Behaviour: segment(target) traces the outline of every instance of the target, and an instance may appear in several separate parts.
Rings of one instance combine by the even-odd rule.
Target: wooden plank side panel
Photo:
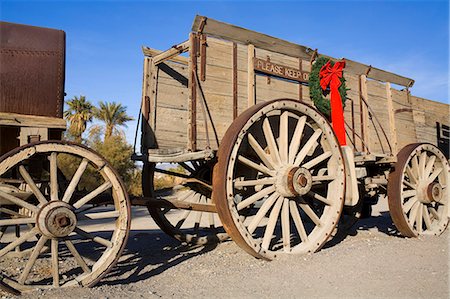
[[[233,46],[232,42],[226,42],[211,38],[207,38],[206,74],[205,81],[199,83],[203,92],[206,111],[203,111],[204,105],[199,101],[203,101],[201,91],[198,92],[197,119],[197,141],[198,149],[203,149],[208,146],[206,135],[209,135],[209,146],[213,149],[218,149],[218,141],[220,141],[233,120]],[[238,49],[238,95],[240,89],[247,84],[241,80],[245,73],[241,66],[244,64],[244,56],[240,54]],[[207,124],[205,127],[205,115]],[[208,134],[205,133],[208,129]]]
[[[188,138],[187,134],[188,114],[188,88],[182,83],[175,79],[170,75],[160,69],[158,79],[156,105],[155,135],[158,148],[186,148]],[[165,62],[169,67],[187,79],[188,73],[188,67],[177,63]]]
[[[437,145],[437,139],[436,122],[446,125],[450,125],[450,112],[448,104],[432,101],[425,99],[413,96],[411,96],[411,99],[413,111],[413,116],[415,124],[416,133],[418,142],[428,142],[432,144]]]
[[[401,150],[405,146],[411,143],[417,142],[416,131],[413,116],[412,110],[412,106],[408,102],[407,95],[406,91],[400,91],[395,89],[391,89],[395,114],[395,119],[397,130],[397,135],[398,149]]]

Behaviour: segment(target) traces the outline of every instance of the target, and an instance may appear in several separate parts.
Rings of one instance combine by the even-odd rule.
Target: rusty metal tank
[[[30,115],[55,117],[62,118],[64,95],[65,69],[65,31],[4,22],[0,22],[0,112],[9,113],[16,113]]]

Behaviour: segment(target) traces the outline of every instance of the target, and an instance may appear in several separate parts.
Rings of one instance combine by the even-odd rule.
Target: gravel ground
[[[167,298],[257,298],[449,298],[449,238],[450,234],[448,230],[440,237],[423,237],[412,239],[397,237],[386,207],[381,205],[374,209],[373,217],[361,220],[345,234],[339,234],[334,238],[318,253],[300,256],[285,256],[270,262],[255,259],[246,253],[231,241],[212,246],[193,248],[180,245],[157,229],[143,210],[134,208],[133,225],[127,248],[117,266],[95,288],[75,288],[43,291],[39,290],[24,295],[20,298]],[[9,298],[9,295],[2,293],[4,298]]]

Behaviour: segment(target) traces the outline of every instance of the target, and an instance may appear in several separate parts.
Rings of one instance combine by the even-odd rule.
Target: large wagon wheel
[[[211,204],[211,184],[212,168],[215,161],[196,160],[185,163],[174,164],[185,171],[180,172],[170,171],[161,169],[158,172],[156,163],[145,163],[143,169],[143,192],[144,196],[153,198],[163,200],[167,197],[191,203]],[[182,210],[166,208],[161,208],[149,206],[148,210],[158,226],[167,234],[179,241],[193,245],[202,245],[214,243],[222,241],[228,238],[227,234],[224,231],[219,218],[216,213],[189,210]],[[164,174],[164,179],[169,182],[167,186],[159,186],[155,177],[156,173]]]
[[[93,151],[81,145],[58,141],[49,141],[30,144],[11,151],[0,158],[0,229],[2,233],[0,237],[0,268],[3,284],[22,292],[30,289],[60,287],[77,285],[92,286],[101,279],[118,260],[126,242],[130,224],[130,204],[122,181],[106,160]],[[22,256],[7,256],[18,247],[25,249]],[[13,231],[18,225],[21,232],[16,236]]]
[[[401,234],[408,237],[416,237],[423,234],[439,235],[444,231],[448,224],[449,220],[449,208],[450,200],[448,188],[450,168],[447,159],[439,149],[433,145],[422,143],[406,145],[398,154],[398,159],[393,172],[389,175],[388,188],[388,198],[390,214],[395,225]]]
[[[236,119],[227,131],[220,145],[217,164],[214,169],[213,186],[213,197],[220,217],[227,232],[237,244],[254,256],[269,259],[275,257],[277,253],[304,253],[317,251],[325,244],[339,219],[344,201],[345,181],[344,165],[340,147],[329,123],[313,108],[294,100],[277,100],[259,104],[247,110]]]

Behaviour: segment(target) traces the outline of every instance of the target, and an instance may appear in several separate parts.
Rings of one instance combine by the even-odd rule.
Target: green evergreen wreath
[[[330,60],[322,56],[319,56],[312,65],[309,80],[310,97],[314,104],[317,109],[328,118],[330,118],[331,108],[330,101],[324,97],[329,93],[329,89],[323,91],[320,85],[320,79],[319,75],[321,68]],[[347,90],[344,75],[341,79],[341,84],[339,88],[339,92],[342,100],[343,109],[345,107],[345,103],[347,96]],[[331,66],[334,66],[334,62],[331,60]]]

